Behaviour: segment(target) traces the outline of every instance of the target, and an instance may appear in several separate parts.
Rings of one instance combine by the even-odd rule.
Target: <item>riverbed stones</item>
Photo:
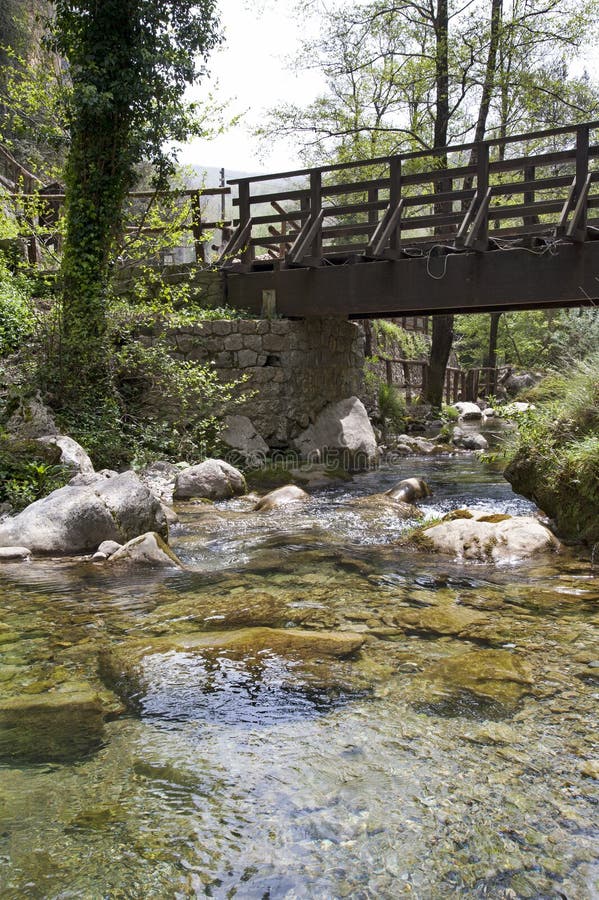
[[[174,490],[174,500],[180,500],[198,498],[217,500],[228,499],[234,496],[246,493],[247,489],[245,478],[239,470],[223,460],[217,459],[207,459],[201,463],[187,468],[177,474]]]
[[[306,491],[296,485],[290,484],[271,491],[263,497],[259,499],[253,508],[256,511],[266,512],[293,504],[307,502],[310,498]]]
[[[156,568],[172,567],[182,568],[181,562],[157,533],[149,532],[133,539],[110,555],[109,560],[111,564],[118,564],[141,565]]]
[[[103,540],[110,540],[122,543],[148,531],[155,531],[167,538],[167,525],[159,502],[141,482],[135,473],[130,471],[119,474],[80,475],[70,484],[33,503],[20,513],[0,523],[0,546],[26,546],[34,553],[49,554],[69,554],[94,551]]]
[[[450,555],[458,559],[502,563],[511,563],[520,561],[544,552],[560,550],[561,545],[555,536],[533,516],[508,516],[504,514],[496,515],[467,510],[463,510],[459,518],[448,517],[443,522],[423,529],[420,533],[421,545],[434,551]]]
[[[468,450],[484,450],[488,449],[488,442],[484,436],[479,433],[466,431],[458,426],[454,426],[452,434],[452,444],[457,447]]]
[[[340,455],[346,468],[351,469],[366,468],[377,455],[377,444],[374,432],[363,403],[355,396],[328,405],[319,413],[314,422],[294,440],[294,447],[306,458],[320,458],[328,451],[333,451]]]

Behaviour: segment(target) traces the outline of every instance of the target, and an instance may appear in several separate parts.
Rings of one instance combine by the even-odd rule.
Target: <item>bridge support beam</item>
[[[351,265],[290,269],[225,275],[228,304],[261,314],[264,291],[274,292],[276,314],[292,318],[319,316],[347,316],[351,318],[503,311],[591,305],[599,302],[599,241],[592,240],[582,244],[562,243],[542,252],[520,248],[461,253],[431,258],[425,257],[355,263]]]

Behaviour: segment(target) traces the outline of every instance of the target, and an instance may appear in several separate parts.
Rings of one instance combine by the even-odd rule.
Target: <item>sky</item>
[[[226,113],[228,120],[240,114],[241,122],[223,134],[209,140],[195,140],[180,150],[179,161],[184,164],[224,167],[228,169],[251,172],[266,171],[283,171],[300,167],[302,163],[293,145],[277,144],[268,148],[260,148],[250,132],[252,126],[258,124],[266,109],[284,102],[306,103],[315,97],[323,87],[322,76],[315,72],[302,72],[301,76],[287,68],[289,60],[296,54],[302,34],[291,13],[293,0],[280,0],[272,4],[261,0],[220,0],[219,7],[226,40],[222,47],[213,53],[208,64],[211,74],[210,86],[218,99],[230,99]],[[207,86],[206,82],[190,95],[196,101],[205,97]]]

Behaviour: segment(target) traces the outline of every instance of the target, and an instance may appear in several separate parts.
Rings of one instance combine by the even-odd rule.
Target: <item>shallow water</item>
[[[309,503],[259,516],[244,499],[220,506],[217,517],[202,504],[185,504],[170,543],[190,569],[184,572],[117,575],[107,567],[61,561],[4,566],[0,572],[0,698],[15,698],[21,715],[0,740],[0,898],[332,898],[459,897],[588,898],[599,896],[597,742],[599,579],[586,559],[569,550],[515,568],[462,563],[396,546],[408,523],[353,502],[412,474],[425,476],[435,492],[421,507],[429,517],[466,505],[516,513],[532,509],[500,476],[471,457],[408,459],[314,495]],[[293,653],[238,629],[268,627],[365,638],[362,650],[347,659],[316,652]],[[187,639],[233,632],[249,636],[242,645],[198,651]],[[62,704],[48,712],[44,704],[58,697]],[[97,718],[98,692],[107,721]]]

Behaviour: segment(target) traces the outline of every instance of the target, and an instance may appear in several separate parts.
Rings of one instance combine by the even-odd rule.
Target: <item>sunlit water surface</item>
[[[124,574],[83,562],[51,561],[4,566],[0,573],[0,697],[26,699],[24,716],[0,742],[0,898],[393,898],[397,897],[590,898],[599,896],[597,852],[597,711],[599,660],[596,626],[599,580],[585,557],[570,551],[515,567],[464,564],[396,545],[409,523],[354,503],[355,498],[383,491],[403,477],[422,474],[435,492],[422,506],[429,518],[466,505],[519,514],[532,508],[498,475],[473,458],[408,459],[313,495],[310,503],[259,516],[244,500],[219,505],[216,515],[203,504],[185,504],[170,542],[189,570]],[[351,659],[290,655],[265,646],[199,653],[185,645],[168,648],[171,637],[256,626],[364,636],[363,649]],[[530,674],[523,684],[452,683],[442,664],[468,652],[486,660],[491,650],[511,657]],[[38,699],[70,691],[78,702],[56,717],[36,713]],[[99,693],[110,714],[104,726],[80,699]],[[135,657],[141,645],[163,640],[161,652]]]

